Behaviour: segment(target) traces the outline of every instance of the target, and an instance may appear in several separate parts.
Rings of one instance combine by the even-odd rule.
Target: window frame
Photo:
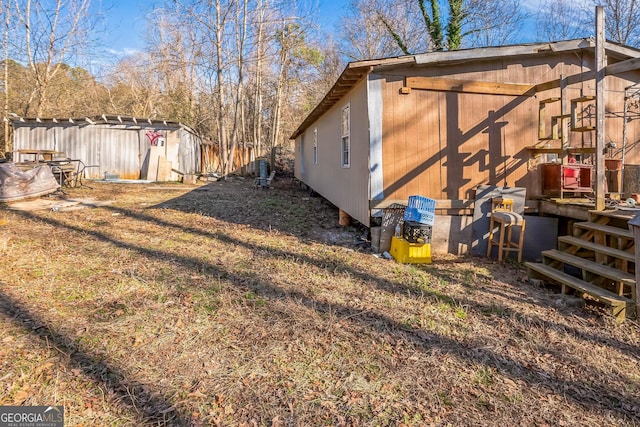
[[[314,165],[318,165],[318,130],[316,126],[313,131],[313,161]]]
[[[350,103],[347,103],[341,110],[341,115],[340,119],[341,127],[341,145],[340,143],[341,150],[340,154],[341,160],[340,160],[342,168],[350,168],[351,164],[351,154],[350,125]],[[346,120],[345,117],[345,112],[346,114]]]

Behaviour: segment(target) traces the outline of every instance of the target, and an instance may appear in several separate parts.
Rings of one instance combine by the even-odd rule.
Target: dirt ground
[[[432,426],[640,426],[640,328],[634,320],[619,325],[596,306],[584,305],[528,281],[526,272],[518,263],[435,254],[431,265],[403,265],[372,255],[364,227],[338,227],[338,209],[320,197],[312,197],[288,179],[277,177],[271,190],[254,190],[251,178],[194,185],[89,183],[92,188],[67,189],[64,197],[46,197],[29,206],[0,208],[0,251],[4,267],[0,283],[0,405],[63,405],[68,426]]]

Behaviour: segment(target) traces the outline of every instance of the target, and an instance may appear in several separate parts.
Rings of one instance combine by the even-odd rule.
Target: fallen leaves
[[[208,398],[209,396],[203,392],[198,390],[196,390],[196,391],[188,393],[187,396],[187,397],[191,398],[204,399]]]
[[[13,399],[13,405],[18,405],[18,406],[23,404],[31,394],[30,391],[30,387],[26,387],[24,388],[19,390],[14,394]]]
[[[579,413],[585,425],[623,425],[636,413],[638,329],[631,324],[613,325],[581,313],[566,314],[546,303],[554,298],[545,289],[522,282],[523,270],[476,259],[435,260],[428,268],[383,262],[363,252],[323,243],[323,235],[355,234],[335,229],[335,208],[315,197],[299,206],[300,191],[285,188],[267,192],[221,183],[205,193],[164,194],[127,186],[101,189],[105,197],[118,196],[117,208],[123,211],[115,224],[110,207],[94,208],[88,233],[86,215],[66,211],[51,224],[48,211],[34,218],[14,217],[6,231],[15,245],[6,255],[0,309],[10,300],[22,305],[21,317],[9,315],[2,318],[0,357],[0,401],[12,404],[63,402],[75,425],[144,425],[150,418],[159,424],[263,426],[314,425],[357,426],[382,425],[412,426],[445,425],[578,425],[574,414]]]

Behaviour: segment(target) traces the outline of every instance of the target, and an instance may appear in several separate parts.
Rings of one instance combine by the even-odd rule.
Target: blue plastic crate
[[[410,196],[408,200],[408,205],[405,210],[404,219],[406,221],[412,221],[428,225],[433,225],[435,220],[435,213],[436,201],[427,197],[415,195],[416,196]]]

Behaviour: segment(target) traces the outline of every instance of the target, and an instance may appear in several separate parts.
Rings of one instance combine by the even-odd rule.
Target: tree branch
[[[393,29],[390,25],[385,19],[380,12],[377,12],[379,18],[383,24],[387,29],[398,45],[398,47],[402,50],[404,54],[409,55],[411,55],[411,52],[410,52],[400,36]]]

